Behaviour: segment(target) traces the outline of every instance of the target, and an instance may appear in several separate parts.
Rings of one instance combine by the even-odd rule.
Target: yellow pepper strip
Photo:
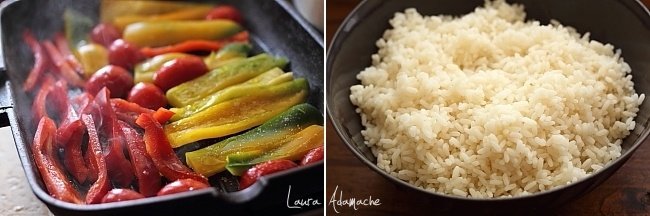
[[[152,15],[169,13],[175,11],[193,8],[199,6],[206,6],[206,4],[202,4],[174,1],[163,1],[119,0],[120,1],[112,0],[102,0],[100,7],[100,18],[101,22],[112,22],[117,17],[128,15]]]
[[[267,54],[261,54],[256,56],[224,65],[197,78],[179,85],[167,91],[166,96],[169,103],[175,107],[183,107],[191,104],[218,91],[237,84],[244,82],[261,74],[275,67],[284,67],[287,63],[287,59],[273,57]]]
[[[208,12],[214,8],[210,5],[199,5],[201,6],[192,7],[156,15],[134,15],[132,14],[120,16],[113,19],[113,25],[121,31],[130,24],[138,22],[147,21],[162,21],[185,20],[200,20],[204,19]]]
[[[301,103],[305,101],[309,91],[307,81],[303,78],[251,92],[249,96],[233,99],[213,106],[203,111],[186,118],[170,123],[165,126],[165,132],[171,144],[174,148],[193,142],[206,139],[222,137],[240,132],[251,128],[261,124],[278,114],[294,105]]]
[[[222,20],[180,21],[147,21],[134,23],[127,26],[123,32],[123,39],[139,47],[157,47],[176,44],[188,40],[215,40],[227,38],[241,31],[242,27],[236,22],[230,20],[220,19]]]
[[[196,102],[182,108],[172,108],[171,111],[175,113],[171,120],[174,121],[187,117],[207,109],[212,106],[225,101],[249,95],[253,91],[263,90],[268,87],[274,85],[290,81],[292,80],[292,73],[284,73],[280,68],[275,68],[241,84],[235,85],[214,93]]]
[[[78,47],[76,55],[83,67],[84,71],[84,75],[86,79],[90,78],[96,71],[105,66],[108,65],[108,50],[100,44],[91,43]]]
[[[205,148],[190,152],[185,153],[187,163],[193,170],[206,176],[213,175],[224,170],[229,156],[240,156],[244,154],[254,157],[265,155],[274,154],[281,157],[285,156],[279,152],[284,152],[293,151],[300,152],[313,146],[322,145],[323,141],[322,126],[312,126],[322,124],[323,118],[321,113],[314,107],[308,104],[301,104],[294,106],[269,120],[260,126],[243,134],[235,136],[209,146]],[[297,155],[287,156],[287,158],[295,159]]]

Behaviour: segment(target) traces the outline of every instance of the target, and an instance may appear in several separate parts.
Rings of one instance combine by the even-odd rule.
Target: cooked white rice
[[[372,56],[372,65],[358,74],[361,85],[352,86],[350,100],[357,106],[365,129],[362,133],[376,157],[378,166],[395,177],[427,190],[447,194],[479,198],[518,196],[537,192],[574,182],[598,170],[621,155],[621,141],[635,126],[634,118],[645,96],[635,93],[629,67],[612,45],[590,40],[588,33],[582,36],[573,29],[555,22],[550,25],[542,25],[536,21],[525,21],[524,7],[495,0],[462,17],[438,16],[422,16],[414,8],[395,15],[390,21],[391,26],[377,42],[379,52]]]

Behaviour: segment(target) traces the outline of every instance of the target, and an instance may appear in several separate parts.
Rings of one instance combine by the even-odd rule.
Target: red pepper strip
[[[54,41],[59,51],[65,59],[66,61],[71,67],[73,69],[81,76],[85,75],[84,74],[83,67],[81,64],[72,53],[70,49],[70,47],[66,39],[61,33],[57,33],[55,36],[55,41]]]
[[[86,92],[83,92],[83,93],[75,97],[70,100],[70,104],[73,108],[73,110],[81,111],[85,109],[94,99],[94,97],[90,94]]]
[[[141,135],[132,127],[127,122],[119,121],[121,127],[125,138],[127,142],[127,147],[131,161],[138,183],[139,192],[146,197],[155,196],[162,186],[161,183],[161,177],[159,172],[154,163],[147,153],[144,142]]]
[[[162,175],[171,181],[188,178],[196,180],[200,182],[208,184],[207,178],[200,174],[194,172],[189,168],[183,164],[175,154],[164,132],[162,125],[153,118],[152,114],[144,113],[137,118],[136,123],[145,130],[144,135],[144,140],[147,152],[152,159],[155,165]]]
[[[145,47],[141,49],[141,53],[150,58],[162,54],[176,52],[187,53],[185,52],[208,51],[216,51],[220,49],[226,45],[233,42],[248,42],[249,38],[249,34],[247,31],[243,31],[231,37],[223,40],[212,41],[206,40],[190,40],[186,41],[176,44],[168,46],[152,48],[150,47]]]
[[[53,198],[72,203],[83,203],[71,182],[67,178],[56,158],[57,157],[57,153],[53,145],[56,131],[55,123],[48,117],[41,118],[34,138],[34,142],[32,146],[32,150],[33,156],[47,190]]]
[[[116,114],[118,119],[126,122],[133,125],[140,114],[144,113],[148,113],[152,114],[157,121],[161,124],[163,124],[169,120],[175,113],[172,112],[164,108],[160,108],[156,111],[149,109],[143,107],[135,103],[130,102],[123,99],[117,98],[111,98],[111,104]]]
[[[153,117],[161,124],[165,124],[175,113],[167,109],[161,107],[153,113]]]
[[[56,110],[55,114],[59,121],[59,125],[63,124],[63,122],[67,120],[69,121],[72,116],[76,116],[76,112],[68,106],[69,102],[67,93],[68,91],[67,82],[61,79],[56,82],[52,87],[47,97],[47,104],[53,105],[52,108]]]
[[[110,177],[113,182],[122,187],[129,187],[134,178],[134,173],[130,162],[126,158],[124,151],[124,137],[117,121],[117,118],[115,112],[111,106],[110,99],[110,91],[105,87],[97,93],[94,99],[94,102],[97,107],[93,113],[96,119],[100,118],[102,122],[100,128],[102,136],[108,141],[108,145],[104,148],[108,172]]]
[[[84,162],[82,154],[82,149],[81,147],[85,131],[84,124],[78,119],[67,124],[62,125],[57,131],[56,136],[57,143],[64,148],[64,153],[63,162],[68,171],[79,183],[83,184],[88,178],[89,172],[88,168]]]
[[[27,45],[31,48],[34,56],[34,65],[30,71],[28,77],[25,81],[23,86],[23,90],[28,92],[32,90],[35,86],[40,77],[43,77],[43,75],[50,63],[48,56],[43,47],[37,41],[29,30],[25,30],[23,34],[23,39]]]
[[[99,170],[97,166],[97,162],[94,161],[96,161],[93,153],[92,148],[87,148],[85,153],[84,156],[84,161],[87,165],[88,170],[87,181],[90,182],[96,182],[98,178]]]
[[[50,76],[46,76],[32,104],[33,120],[33,125],[37,125],[39,123],[35,121],[37,121],[44,117],[49,117],[47,110],[46,103],[47,98],[54,83],[54,79]]]
[[[54,64],[58,69],[61,74],[71,85],[80,87],[84,85],[84,82],[79,75],[75,72],[62,55],[59,51],[51,41],[43,41],[42,45],[48,53]]]
[[[89,139],[88,143],[88,147],[89,151],[92,156],[91,163],[94,163],[95,167],[97,167],[98,173],[97,179],[90,188],[86,196],[86,203],[91,204],[100,203],[102,199],[105,195],[111,188],[111,186],[108,177],[106,162],[104,157],[102,153],[101,145],[99,139],[96,126],[92,116],[87,114],[82,114],[81,118],[85,125],[87,130]]]

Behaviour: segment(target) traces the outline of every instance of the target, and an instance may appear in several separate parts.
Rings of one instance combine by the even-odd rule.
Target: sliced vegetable
[[[85,133],[85,129],[83,123],[80,119],[78,119],[67,124],[62,125],[57,131],[56,138],[58,145],[63,146],[63,163],[68,171],[79,183],[83,183],[88,180],[89,170],[84,162],[82,152],[82,147],[83,137]]]
[[[84,45],[88,43],[88,36],[94,27],[94,23],[91,18],[85,15],[80,12],[70,8],[66,8],[63,15],[65,32],[65,36],[68,40],[68,44],[72,47],[70,49],[74,51],[78,47]]]
[[[80,46],[77,51],[79,59],[83,67],[84,75],[85,78],[89,78],[100,69],[108,64],[108,50],[104,47],[98,44],[92,43]]]
[[[101,1],[100,12],[100,20],[103,22],[112,22],[117,17],[127,15],[151,15],[162,14],[185,9],[193,8],[206,4],[202,4],[174,1]]]
[[[44,47],[52,61],[57,68],[62,77],[64,77],[71,85],[76,86],[83,86],[84,82],[81,78],[79,74],[69,65],[67,61],[59,51],[55,45],[50,41],[45,41],[41,44]]]
[[[299,160],[311,150],[319,146],[323,146],[324,130],[322,126],[318,125],[312,125],[297,133],[282,141],[282,142],[278,148],[264,151],[263,147],[259,149],[254,149],[249,152],[254,154],[246,154],[247,152],[241,152],[230,155],[226,158],[227,162],[226,169],[232,174],[237,176],[240,175],[248,169],[256,164],[271,160],[285,159],[288,160]]]
[[[215,40],[227,38],[242,30],[241,25],[229,20],[213,20],[207,21],[204,20],[200,21],[156,21],[140,22],[131,24],[126,27],[123,33],[123,39],[139,47],[155,47],[175,44],[189,40]]]
[[[292,77],[292,73],[284,73],[279,68],[275,68],[243,83],[229,87],[220,91],[216,92],[182,108],[176,108],[171,110],[177,114],[173,118],[174,121],[185,118],[202,111],[222,102],[249,95],[253,92],[258,91],[269,91],[273,85],[278,85],[282,83],[291,81]]]
[[[74,203],[83,203],[78,193],[75,189],[71,182],[66,176],[62,167],[57,160],[57,152],[54,146],[56,127],[54,122],[46,116],[40,119],[34,139],[34,143],[31,145],[34,160],[42,178],[46,188],[52,197],[64,201]]]
[[[193,20],[202,19],[214,8],[210,5],[196,5],[198,6],[173,11],[161,14],[151,15],[124,15],[113,18],[113,24],[119,29],[123,29],[130,24],[147,21],[164,21],[187,20]]]
[[[276,160],[272,161],[268,161],[264,163],[259,164],[252,168],[246,171],[246,173],[240,177],[239,185],[239,189],[242,190],[247,188],[257,181],[260,177],[292,168],[297,166],[295,163],[289,160]]]
[[[93,28],[90,34],[91,39],[92,41],[105,47],[109,47],[114,41],[120,38],[121,38],[121,33],[114,25],[107,23],[100,23]]]
[[[113,189],[110,191],[102,198],[101,203],[119,202],[120,201],[133,200],[143,198],[145,197],[141,194],[135,191],[128,189]]]
[[[300,163],[300,165],[309,165],[307,164],[315,163],[324,159],[324,146],[320,146],[320,147],[310,150],[303,158]]]
[[[98,93],[101,89],[105,87],[109,89],[111,94],[110,97],[113,98],[121,98],[126,97],[129,91],[133,85],[133,80],[129,72],[123,68],[118,66],[112,65],[108,65],[103,67],[90,77],[85,86],[85,91],[93,95]]]
[[[164,91],[165,91],[180,84],[191,80],[201,76],[206,73],[208,69],[202,59],[198,57],[194,56],[185,56],[166,62],[154,75],[154,84],[159,87]]]
[[[52,118],[48,114],[46,105],[47,103],[47,98],[54,84],[54,79],[50,76],[46,76],[44,81],[42,83],[40,88],[38,92],[34,98],[32,105],[32,115],[33,125],[37,125],[39,120],[45,117]]]
[[[203,60],[209,69],[215,69],[233,60],[238,60],[246,58],[251,49],[250,44],[246,43],[235,42],[230,44],[226,45],[217,52],[213,52]]]
[[[197,39],[193,40],[187,40],[176,44],[165,46],[152,48],[150,47],[145,47],[140,50],[146,56],[150,57],[167,53],[178,52],[184,53],[191,52],[197,52],[206,51],[206,52],[219,50],[223,47],[230,43],[237,42],[248,43],[249,39],[249,33],[246,31],[242,31],[228,38],[219,40],[201,40]]]
[[[129,93],[128,97],[128,101],[135,103],[145,108],[154,110],[167,105],[167,101],[165,96],[162,90],[155,85],[148,83],[141,83],[143,82],[137,84],[133,87]]]
[[[90,159],[91,167],[95,167],[97,174],[97,178],[88,191],[86,198],[86,203],[91,204],[100,203],[104,196],[111,188],[110,182],[107,171],[107,167],[105,159],[102,152],[101,145],[99,140],[99,136],[97,132],[97,128],[92,116],[87,114],[82,114],[81,118],[85,125],[87,130],[89,139],[88,144],[88,150],[87,154],[90,154]]]
[[[152,159],[156,167],[160,172],[164,176],[168,179],[173,181],[175,180],[189,178],[203,183],[208,184],[207,178],[193,171],[184,165],[175,154],[166,137],[161,124],[157,122],[151,114],[143,113],[137,118],[136,123],[145,130],[144,135],[144,140],[147,152]]]
[[[118,39],[113,42],[110,46],[108,52],[108,57],[109,63],[115,65],[120,66],[128,70],[130,70],[139,62],[145,59],[145,56],[142,54],[137,46],[122,39]]]
[[[112,107],[115,111],[116,115],[119,120],[124,121],[130,124],[135,124],[136,119],[143,113],[147,113],[153,115],[156,120],[161,124],[163,124],[169,120],[174,113],[170,111],[163,108],[160,108],[156,111],[142,107],[135,103],[129,102],[125,100],[117,98],[110,99]]]
[[[304,102],[308,93],[308,85],[305,79],[297,79],[291,82],[287,82],[261,90],[250,92],[250,95],[223,102],[191,116],[171,123],[165,126],[165,131],[173,147],[179,147],[186,144],[200,140],[212,138],[216,138],[237,133],[261,124],[287,109],[297,104]]]
[[[181,107],[188,105],[224,88],[240,83],[244,82],[275,67],[284,67],[287,63],[287,59],[273,57],[267,54],[262,54],[240,61],[225,65],[191,81],[186,82],[171,89],[166,93],[168,101],[172,106]]]
[[[62,34],[58,33],[55,36],[54,42],[57,48],[68,64],[72,69],[80,75],[84,74],[83,68],[81,64],[77,59],[70,49],[70,47],[66,39]]]
[[[226,165],[228,155],[235,154],[239,152],[251,152],[258,151],[257,155],[276,149],[296,138],[293,136],[311,125],[322,124],[322,116],[318,110],[309,104],[300,104],[289,109],[274,117],[260,126],[240,135],[232,137],[202,149],[185,153],[186,161],[189,166],[197,172],[207,176],[213,175],[224,170]]]
[[[205,17],[205,19],[209,20],[220,19],[226,19],[234,21],[238,23],[242,23],[242,17],[240,13],[235,7],[228,5],[220,5],[215,7],[211,10],[209,12]]]
[[[23,39],[25,43],[29,46],[32,51],[34,58],[34,65],[30,71],[28,76],[23,85],[23,90],[28,92],[33,90],[39,79],[39,78],[44,77],[44,73],[48,68],[50,64],[50,61],[45,50],[34,37],[30,31],[27,30],[23,32]]]
[[[174,59],[186,56],[189,56],[189,54],[181,53],[167,53],[165,54],[157,55],[143,62],[136,65],[134,71],[134,80],[136,83],[140,82],[149,83],[153,83],[153,76],[163,65],[165,63]]]
[[[204,182],[200,182],[193,179],[180,179],[175,181],[174,181],[164,186],[157,194],[158,196],[165,195],[173,194],[183,192],[201,189],[210,187],[206,184]]]
[[[128,150],[132,165],[136,175],[138,188],[141,194],[147,197],[155,196],[161,187],[161,178],[158,170],[154,164],[150,156],[147,154],[145,145],[141,135],[135,129],[125,122],[120,121],[120,126],[126,140]]]

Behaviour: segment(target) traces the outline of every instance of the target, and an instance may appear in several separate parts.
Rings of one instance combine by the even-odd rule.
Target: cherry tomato
[[[110,191],[102,198],[101,203],[105,203],[122,201],[139,199],[141,198],[145,198],[143,195],[135,191],[128,189],[113,189]]]
[[[309,151],[303,158],[300,163],[300,165],[305,165],[323,160],[324,156],[324,150],[323,146],[320,146]]]
[[[228,19],[234,21],[238,23],[242,23],[242,17],[240,13],[235,7],[228,5],[220,5],[222,6],[217,6],[213,9],[206,15],[206,19],[208,20],[219,19]]]
[[[146,83],[140,82],[133,87],[130,92],[127,100],[131,102],[135,103],[145,108],[156,110],[161,107],[165,107],[167,103],[166,97],[165,96],[161,89],[154,85],[150,83]]]
[[[164,91],[166,91],[171,88],[184,82],[191,80],[200,76],[204,74],[209,70],[201,58],[194,56],[185,56],[167,62],[153,75],[154,84],[159,87]]]
[[[90,34],[91,39],[96,43],[103,45],[105,47],[109,47],[116,40],[120,38],[121,38],[121,34],[118,29],[114,26],[110,24],[106,23],[101,23],[99,24],[93,28]]]
[[[125,97],[133,85],[133,79],[130,73],[123,68],[118,66],[112,65],[107,65],[100,69],[89,78],[85,85],[85,89],[88,93],[92,95],[96,95],[103,87],[107,87],[111,94],[111,98],[120,98]]]
[[[254,183],[262,176],[281,171],[289,169],[298,166],[293,161],[287,160],[273,160],[258,164],[251,168],[245,173],[240,177],[239,185],[239,189],[242,190],[250,186]]]
[[[183,192],[188,191],[196,190],[209,187],[210,186],[206,184],[192,179],[179,179],[164,186],[157,194],[158,196],[171,194]]]
[[[120,66],[128,70],[130,70],[139,62],[145,59],[145,57],[140,51],[138,47],[121,39],[117,39],[110,45],[109,50],[109,63],[115,65]]]

